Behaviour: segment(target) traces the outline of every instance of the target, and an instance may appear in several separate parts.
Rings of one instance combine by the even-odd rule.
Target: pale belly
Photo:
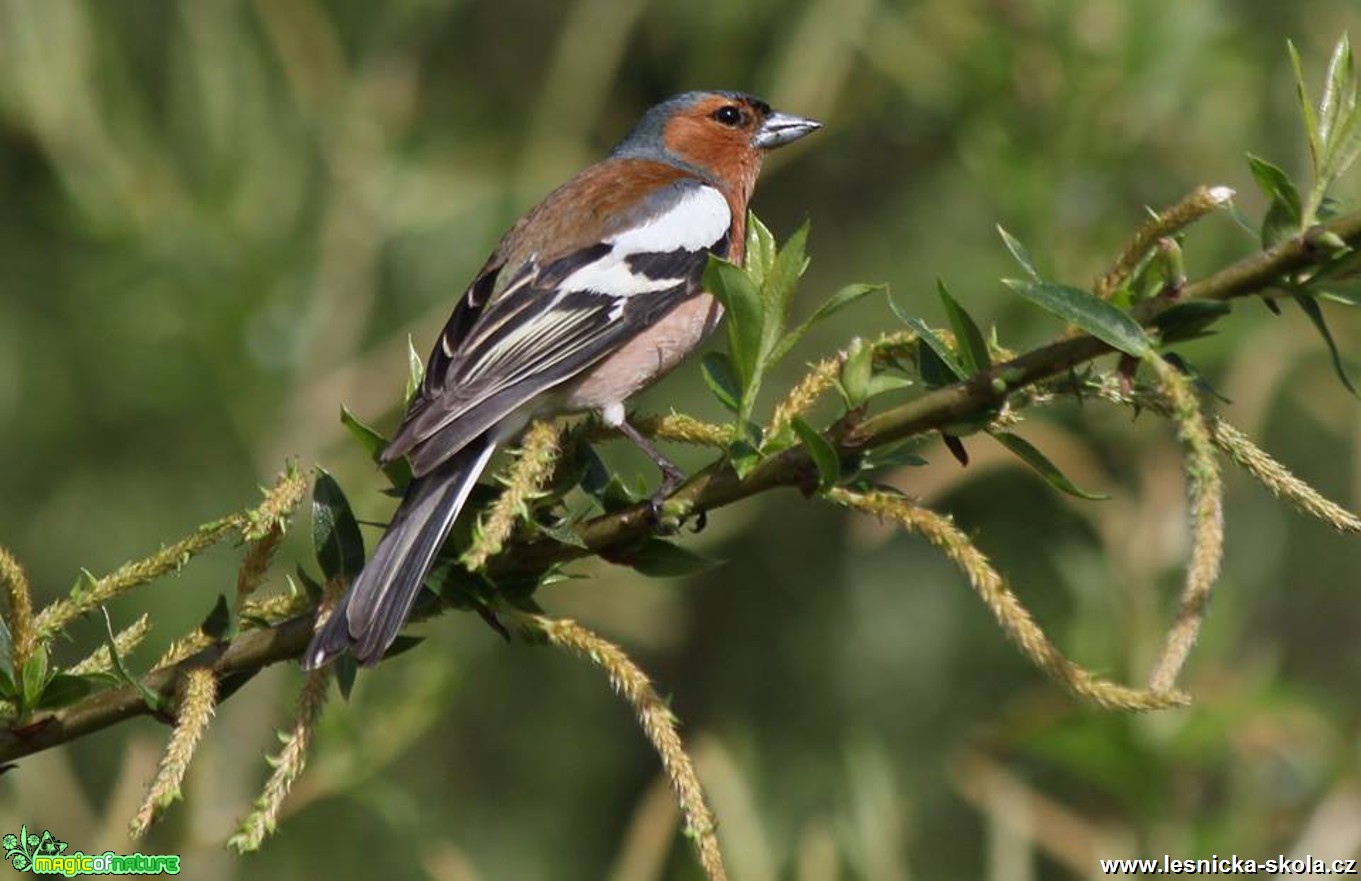
[[[560,409],[615,411],[606,413],[607,421],[613,422],[616,415],[622,419],[622,404],[635,393],[672,369],[702,342],[720,321],[723,311],[721,306],[710,294],[701,294],[680,305],[655,325],[640,334],[616,352],[575,379],[563,385],[554,396]]]

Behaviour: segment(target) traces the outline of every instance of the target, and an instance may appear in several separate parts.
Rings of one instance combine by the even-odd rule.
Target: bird
[[[384,465],[406,456],[414,475],[370,559],[311,638],[302,666],[315,671],[347,651],[364,667],[378,663],[404,625],[425,578],[477,480],[498,448],[514,440],[535,419],[591,410],[639,446],[661,469],[664,478],[653,505],[682,482],[685,475],[627,422],[625,401],[673,368],[715,328],[723,307],[703,288],[702,277],[710,254],[741,264],[745,243],[746,212],[765,154],[822,128],[815,120],[777,111],[759,97],[736,91],[692,91],[676,95],[648,109],[609,154],[550,193],[509,229],[458,301],[431,352],[422,381],[392,439],[379,457]]]

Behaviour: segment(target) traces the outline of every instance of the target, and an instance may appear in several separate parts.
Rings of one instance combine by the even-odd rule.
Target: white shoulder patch
[[[628,258],[635,255],[681,251],[701,251],[715,246],[729,230],[732,217],[726,198],[714,187],[703,185],[690,189],[665,211],[650,218],[645,222],[604,239],[604,243],[612,245],[611,250],[597,261],[581,267],[564,279],[559,288],[562,292],[587,291],[622,298],[669,289],[685,279],[678,278],[653,278],[634,272],[628,265]]]
[[[689,190],[670,209],[651,218],[645,224],[625,230],[606,240],[616,246],[616,251],[632,254],[681,250],[697,251],[712,246],[727,232],[732,220],[731,212],[726,198],[714,187],[703,185]]]

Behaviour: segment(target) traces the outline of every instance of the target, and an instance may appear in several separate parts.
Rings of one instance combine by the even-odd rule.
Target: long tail
[[[496,443],[485,436],[477,439],[432,472],[412,481],[372,556],[322,628],[315,633],[304,657],[303,666],[310,670],[324,666],[348,648],[361,665],[370,666],[379,661],[404,624],[438,550],[451,529],[472,488],[495,450]]]

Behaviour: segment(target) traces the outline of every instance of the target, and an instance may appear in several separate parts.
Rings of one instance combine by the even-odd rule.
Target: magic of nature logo
[[[101,854],[86,854],[79,851],[67,853],[68,844],[45,830],[40,835],[27,829],[25,824],[18,833],[8,833],[0,837],[0,844],[4,849],[4,858],[15,870],[44,875],[61,875],[68,877],[81,875],[179,874],[181,857],[177,855],[117,854],[109,850]]]

